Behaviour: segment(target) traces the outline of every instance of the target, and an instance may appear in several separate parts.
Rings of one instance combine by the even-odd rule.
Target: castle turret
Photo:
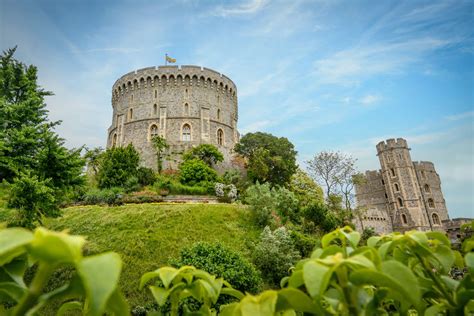
[[[420,188],[413,163],[410,154],[410,150],[405,139],[399,138],[395,139],[389,139],[385,142],[380,142],[376,147],[382,170],[382,175],[384,182],[390,212],[393,224],[393,229],[397,231],[404,231],[413,229],[424,230],[429,230],[431,227],[423,202]]]

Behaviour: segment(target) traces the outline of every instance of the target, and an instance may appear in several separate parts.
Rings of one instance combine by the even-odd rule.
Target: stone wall
[[[224,154],[225,160],[221,168],[231,163],[232,149],[239,139],[239,134],[236,128],[238,117],[237,89],[235,85],[229,78],[211,69],[194,66],[161,66],[146,68],[131,72],[118,79],[113,86],[112,93],[112,103],[113,111],[112,124],[108,131],[107,147],[125,145],[132,143],[141,155],[141,165],[156,169],[156,157],[151,142],[152,135],[161,135],[166,139],[170,147],[167,153],[168,159],[164,163],[164,168],[176,169],[182,152],[202,143],[209,143],[215,145]],[[190,127],[190,136],[185,132],[186,127]]]

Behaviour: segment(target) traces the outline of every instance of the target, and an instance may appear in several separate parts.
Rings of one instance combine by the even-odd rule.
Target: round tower
[[[239,139],[237,128],[238,112],[237,89],[234,83],[228,77],[213,70],[196,66],[160,66],[141,69],[125,74],[114,83],[112,90],[112,100],[113,114],[111,126],[108,130],[108,136],[107,147],[127,145],[131,143],[140,153],[142,165],[148,167],[156,169],[156,156],[151,141],[153,136],[161,136],[165,138],[170,147],[167,154],[167,159],[164,163],[164,168],[175,169],[180,161],[181,154],[193,146],[206,143],[215,145],[224,155],[225,163],[230,163],[232,150]]]
[[[383,182],[387,196],[387,200],[394,228],[393,229],[397,231],[404,231],[412,229],[425,230],[431,229],[421,197],[421,192],[414,167],[406,140],[401,138],[389,139],[384,142],[378,143],[376,147],[381,166]]]

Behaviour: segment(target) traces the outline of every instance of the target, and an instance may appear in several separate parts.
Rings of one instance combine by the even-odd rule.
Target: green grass
[[[55,230],[69,230],[71,234],[84,235],[88,241],[84,249],[88,255],[107,251],[114,251],[120,254],[124,262],[120,285],[132,308],[137,305],[144,305],[153,301],[147,290],[139,290],[139,281],[142,274],[167,264],[170,258],[177,257],[181,249],[198,241],[219,242],[249,258],[251,254],[248,246],[258,238],[260,231],[250,220],[249,212],[245,206],[221,204],[148,204],[128,205],[117,207],[83,206],[64,209],[62,218],[48,219],[44,223],[47,228]]]

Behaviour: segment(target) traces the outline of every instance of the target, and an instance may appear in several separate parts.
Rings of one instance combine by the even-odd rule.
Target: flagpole
[[[167,59],[168,56],[166,52],[165,57],[165,65],[167,65],[168,57]]]

